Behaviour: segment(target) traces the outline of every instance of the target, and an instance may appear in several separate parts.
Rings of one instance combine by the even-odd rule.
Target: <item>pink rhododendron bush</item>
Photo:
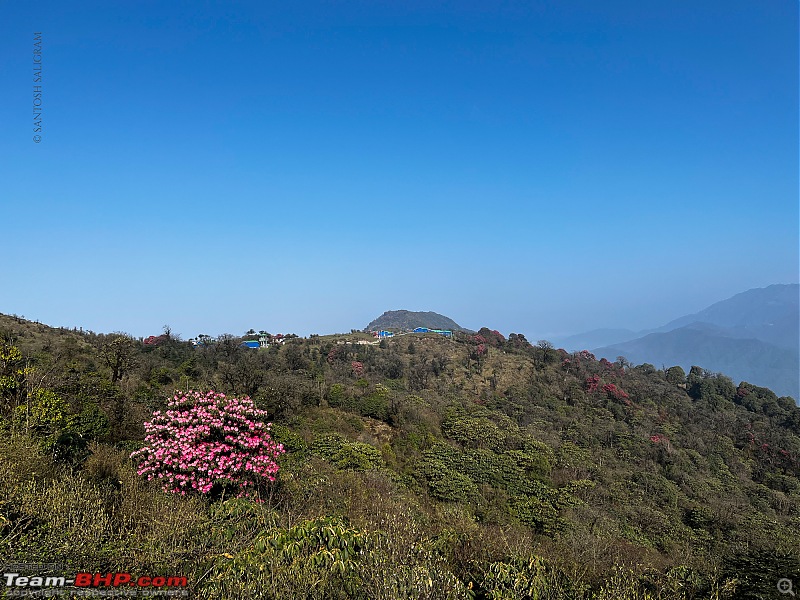
[[[268,433],[272,423],[263,423],[267,413],[257,408],[249,397],[236,398],[212,391],[205,393],[191,391],[177,394],[169,401],[166,412],[155,411],[151,421],[144,424],[146,433],[145,446],[130,456],[138,462],[138,474],[147,476],[147,480],[160,479],[164,491],[182,494],[193,493],[214,494],[231,490],[239,497],[255,497],[260,483],[274,480],[279,468],[275,460],[284,452],[282,445],[274,442]]]

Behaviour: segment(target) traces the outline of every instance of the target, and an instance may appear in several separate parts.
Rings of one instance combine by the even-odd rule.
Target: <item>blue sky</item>
[[[76,2],[0,2],[0,202],[3,257],[0,310],[53,324],[149,336],[166,324],[186,338],[202,333],[242,333],[251,327],[275,332],[328,333],[360,328],[387,309],[434,310],[474,329],[484,325],[536,339],[604,327],[654,327],[747,289],[798,280],[798,4],[790,0],[758,1],[347,2]],[[43,141],[32,142],[32,48],[36,30],[43,38]]]

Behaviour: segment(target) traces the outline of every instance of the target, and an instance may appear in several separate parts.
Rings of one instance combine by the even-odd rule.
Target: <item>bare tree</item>
[[[121,379],[128,370],[136,364],[136,352],[138,343],[129,334],[118,332],[104,337],[99,344],[100,355],[105,363],[111,370],[111,381],[114,383]]]
[[[536,345],[539,350],[541,350],[542,364],[546,364],[551,362],[551,358],[555,356],[553,344],[547,340],[539,340]]]

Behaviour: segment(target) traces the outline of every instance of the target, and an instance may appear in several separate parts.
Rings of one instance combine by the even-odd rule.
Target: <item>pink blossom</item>
[[[276,460],[284,451],[282,445],[274,443],[269,434],[271,423],[264,424],[265,411],[258,409],[249,397],[231,398],[212,391],[205,394],[192,391],[176,395],[168,404],[168,411],[154,411],[151,422],[145,423],[145,446],[130,456],[139,461],[137,472],[151,480],[156,477],[162,480],[162,486],[165,491],[186,495],[186,488],[207,494],[216,483],[231,485],[238,490],[238,496],[249,496],[255,493],[247,490],[256,488],[259,481],[274,481],[278,468]]]

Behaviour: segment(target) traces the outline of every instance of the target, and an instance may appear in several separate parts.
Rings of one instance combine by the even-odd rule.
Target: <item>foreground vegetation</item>
[[[71,570],[187,576],[193,598],[754,598],[774,596],[779,578],[800,582],[800,411],[792,399],[694,367],[688,375],[680,369],[595,360],[589,353],[569,354],[513,334],[508,339],[488,329],[450,341],[434,335],[404,336],[373,345],[353,343],[362,335],[299,338],[261,350],[242,349],[230,335],[199,349],[168,334],[160,344],[147,346],[122,334],[101,335],[50,328],[11,317],[0,317],[0,557],[8,561],[61,562]],[[262,482],[259,502],[233,497],[218,489],[205,495],[175,496],[137,475],[129,455],[143,445],[145,421],[165,406],[178,387],[250,396],[273,420],[272,437],[285,448],[276,482]]]

